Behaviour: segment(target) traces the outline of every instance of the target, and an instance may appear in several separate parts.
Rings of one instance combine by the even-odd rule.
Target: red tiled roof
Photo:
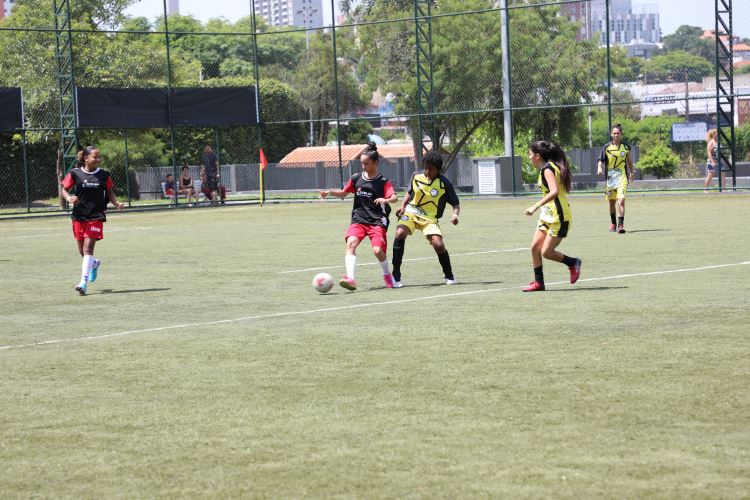
[[[750,51],[750,45],[742,43],[736,45],[735,44],[733,48],[734,50],[735,51],[739,51],[743,52]]]
[[[317,147],[301,147],[294,150],[282,159],[278,164],[289,166],[294,163],[297,166],[314,166],[315,163],[322,162],[328,167],[338,167],[339,154],[338,150],[338,146],[321,146]],[[381,157],[388,159],[408,158],[413,160],[414,156],[413,144],[409,143],[401,144],[388,144],[378,145],[378,151]],[[367,146],[363,144],[361,145],[341,145],[341,158],[344,163],[349,161],[358,159]]]

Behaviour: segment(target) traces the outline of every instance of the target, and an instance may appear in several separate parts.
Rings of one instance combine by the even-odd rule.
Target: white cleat
[[[401,288],[404,286],[402,281],[394,281],[393,284],[393,288]]]
[[[457,280],[453,279],[446,279],[446,285],[457,285]]]

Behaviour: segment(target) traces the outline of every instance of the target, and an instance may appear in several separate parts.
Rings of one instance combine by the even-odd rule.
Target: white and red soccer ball
[[[330,274],[322,272],[315,275],[312,282],[313,287],[320,293],[326,293],[331,290],[334,284],[333,278]]]

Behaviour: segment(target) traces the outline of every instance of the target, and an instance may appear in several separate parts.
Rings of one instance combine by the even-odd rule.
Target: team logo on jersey
[[[432,190],[431,188],[430,195],[434,197],[438,195],[438,190],[434,188]]]
[[[626,153],[624,152],[626,151],[621,151],[620,154],[621,157],[624,157]]]
[[[364,191],[363,189],[359,188],[356,193],[357,196],[367,197],[368,198],[372,198],[373,195],[374,194],[368,191]]]

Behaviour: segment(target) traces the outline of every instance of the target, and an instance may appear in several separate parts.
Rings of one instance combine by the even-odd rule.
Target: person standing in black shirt
[[[203,165],[203,190],[210,199],[213,205],[220,199],[220,169],[218,155],[215,153],[211,144],[206,144],[204,148]]]
[[[95,242],[103,238],[103,224],[106,220],[106,213],[107,203],[111,202],[116,208],[121,209],[125,206],[117,200],[113,191],[114,186],[110,173],[100,168],[100,154],[97,148],[90,146],[78,154],[83,165],[70,170],[62,182],[62,193],[65,200],[73,205],[72,216],[73,233],[78,245],[79,252],[83,258],[81,279],[75,290],[81,295],[86,295],[88,283],[96,280],[101,261],[94,257]],[[69,192],[75,187],[75,195]]]
[[[370,238],[372,249],[382,269],[386,288],[393,288],[393,279],[388,268],[388,262],[386,258],[387,244],[386,231],[388,226],[389,204],[398,201],[393,184],[380,173],[378,168],[379,156],[376,145],[370,141],[367,148],[360,156],[363,172],[353,175],[343,189],[318,190],[320,197],[325,198],[330,195],[343,199],[350,193],[355,195],[350,225],[345,236],[346,246],[345,264],[346,274],[339,282],[340,286],[351,291],[356,290],[357,284],[355,280],[356,258],[356,249],[365,236]]]

